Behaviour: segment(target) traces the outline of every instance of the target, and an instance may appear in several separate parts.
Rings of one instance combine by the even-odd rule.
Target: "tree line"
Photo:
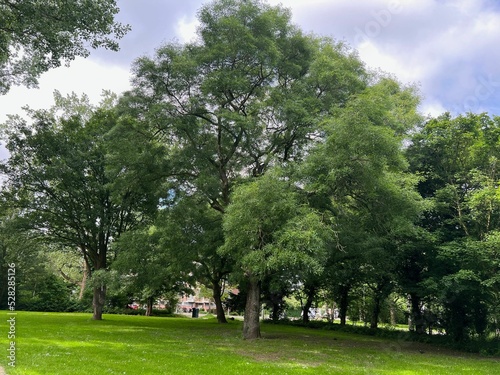
[[[410,329],[420,333],[440,327],[457,342],[475,336],[498,335],[500,299],[498,235],[500,199],[497,172],[500,138],[500,118],[483,114],[444,115],[429,119],[418,113],[419,96],[417,87],[400,83],[392,75],[368,70],[353,49],[341,41],[307,34],[291,23],[291,11],[281,6],[271,6],[259,1],[219,0],[203,6],[198,13],[198,38],[190,44],[168,43],[157,48],[153,57],[139,57],[132,66],[132,90],[117,96],[108,93],[97,107],[84,98],[57,95],[54,108],[28,112],[28,118],[13,115],[2,128],[2,138],[11,156],[1,164],[2,180],[0,247],[2,278],[7,264],[21,258],[36,268],[32,254],[58,252],[58,258],[74,256],[81,260],[82,287],[92,290],[93,319],[101,319],[109,286],[117,282],[131,287],[151,307],[155,298],[180,293],[197,282],[212,290],[219,322],[224,323],[223,290],[226,281],[238,286],[246,297],[243,337],[260,338],[259,318],[263,296],[270,301],[277,318],[285,296],[300,292],[304,297],[303,320],[320,294],[327,294],[338,306],[341,324],[357,312],[351,307],[361,288],[371,301],[366,319],[376,329],[383,304],[394,294],[407,300]],[[70,279],[70,272],[59,267],[58,272]],[[6,294],[4,280],[0,295]]]

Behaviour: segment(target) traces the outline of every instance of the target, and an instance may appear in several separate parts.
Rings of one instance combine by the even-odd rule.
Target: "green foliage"
[[[120,48],[116,40],[123,37],[130,27],[113,21],[119,10],[115,0],[91,1],[76,1],[64,2],[52,0],[36,1],[25,0],[15,1],[1,0],[0,5],[0,94],[6,93],[12,85],[21,84],[30,87],[36,86],[39,75],[52,68],[60,66],[64,62],[68,63],[77,57],[81,56],[85,57],[89,55],[89,47],[95,48],[102,47],[116,51]]]
[[[333,105],[341,105],[349,95],[362,87],[366,75],[357,56],[341,43],[307,37],[290,22],[290,12],[282,7],[272,7],[259,1],[224,0],[206,5],[198,12],[200,22],[198,43],[181,46],[173,43],[159,47],[154,58],[143,57],[137,60],[134,67],[134,89],[121,100],[125,111],[141,119],[142,130],[164,141],[176,140],[169,145],[172,174],[183,189],[201,193],[212,207],[222,212],[229,203],[231,188],[243,175],[258,176],[278,160],[286,161],[299,159],[310,142],[310,136],[317,132],[317,125]],[[349,76],[348,83],[335,84],[321,73],[329,67],[325,63],[330,57],[339,75]]]
[[[343,320],[347,312],[349,295],[354,287],[364,284],[368,286],[377,302],[374,306],[373,324],[376,325],[380,304],[393,288],[398,265],[398,257],[402,247],[412,233],[417,233],[416,223],[425,206],[415,188],[419,179],[407,172],[407,164],[402,151],[403,137],[421,121],[416,112],[417,98],[414,87],[405,87],[389,77],[380,77],[376,83],[349,99],[344,107],[337,109],[332,117],[323,126],[326,136],[325,141],[313,148],[305,162],[300,168],[299,175],[311,205],[333,219],[336,241],[332,241],[328,257],[325,285],[339,303]]]
[[[4,201],[3,208],[0,218],[0,269],[1,273],[0,296],[0,307],[7,308],[7,269],[10,264],[15,264],[16,307],[20,309],[46,311],[65,311],[68,306],[71,294],[71,290],[50,268],[52,264],[50,258],[44,253],[50,249],[44,244],[37,241],[33,233],[25,231],[23,218]]]
[[[19,264],[21,302],[33,309],[84,308],[92,293],[96,317],[100,306],[119,313],[131,298],[147,302],[149,314],[155,297],[174,298],[177,292],[197,283],[212,290],[220,322],[225,322],[222,303],[223,287],[228,280],[238,282],[242,292],[227,303],[239,311],[248,297],[245,315],[252,315],[253,327],[245,325],[244,332],[259,338],[260,297],[272,310],[275,321],[283,311],[287,295],[300,296],[305,321],[309,310],[323,293],[340,311],[343,325],[347,315],[375,326],[397,310],[401,321],[405,307],[412,331],[420,334],[441,328],[458,343],[498,333],[500,304],[499,252],[500,200],[498,165],[500,158],[500,118],[483,114],[443,115],[425,122],[417,110],[420,98],[416,86],[402,84],[388,74],[369,73],[355,51],[342,42],[305,34],[292,23],[290,10],[257,0],[216,0],[201,7],[197,41],[188,44],[168,43],[157,49],[153,57],[140,57],[133,66],[132,90],[118,97],[108,92],[100,106],[92,106],[86,96],[55,94],[55,107],[44,111],[28,110],[29,120],[13,116],[1,130],[11,158],[0,166],[3,175],[0,208],[0,296],[5,295],[7,262]],[[112,20],[117,11],[115,1],[62,3],[0,0],[0,69],[8,73],[0,78],[0,91],[6,92],[12,83],[34,85],[40,72],[87,53],[84,43],[116,49],[116,39],[128,29]],[[82,304],[69,304],[60,276],[67,282],[75,293],[86,271],[92,274]],[[394,293],[407,297],[408,306],[394,306]],[[81,255],[83,263],[69,256],[68,252]],[[107,287],[110,299],[103,303]]]
[[[52,274],[47,274],[42,278],[37,280],[37,284],[31,285],[25,282],[21,282],[19,286],[17,309],[21,310],[38,311],[48,311],[59,312],[66,311],[71,307],[70,291],[67,285],[59,278]]]
[[[203,209],[208,205],[224,216],[233,199],[233,190],[249,177],[260,177],[273,166],[300,162],[315,139],[320,139],[318,126],[324,118],[332,114],[332,108],[344,106],[350,96],[366,88],[369,77],[357,55],[343,43],[304,35],[302,31],[292,24],[290,11],[280,6],[270,6],[260,1],[222,0],[203,5],[198,14],[199,24],[197,42],[184,45],[171,43],[160,46],[153,58],[143,57],[138,59],[133,68],[133,89],[124,95],[120,102],[119,109],[135,120],[128,123],[128,130],[142,139],[153,139],[152,145],[164,144],[161,154],[168,166],[161,183],[166,181],[180,197],[194,201],[187,207],[203,204]],[[203,258],[211,260],[200,262],[204,280],[209,280],[214,290],[239,261],[230,250],[216,253],[219,242],[210,248],[203,249]],[[245,256],[247,262],[253,257],[262,258],[263,253],[253,252]],[[316,241],[312,236],[301,241]],[[263,263],[256,259],[252,264]]]
[[[108,251],[111,242],[119,237],[123,232],[136,226],[148,213],[147,209],[155,198],[149,191],[127,188],[119,185],[121,170],[109,167],[108,150],[113,147],[113,139],[107,136],[119,120],[115,111],[105,108],[82,110],[86,101],[71,97],[66,100],[59,100],[57,106],[49,111],[28,111],[32,122],[19,117],[11,118],[5,129],[4,139],[11,156],[0,167],[6,178],[3,193],[8,203],[21,212],[26,229],[37,235],[47,243],[55,244],[80,253],[85,261],[87,273],[105,269],[110,258]],[[102,294],[97,298],[98,289],[95,289],[96,319],[100,314],[99,309],[103,306],[105,290],[101,290]],[[115,184],[122,187],[115,189]]]
[[[484,334],[488,328],[490,333],[498,328],[498,253],[496,249],[496,229],[500,223],[498,213],[499,203],[497,189],[499,178],[496,165],[499,154],[498,143],[500,134],[498,117],[491,118],[485,114],[469,114],[452,118],[448,113],[428,122],[419,133],[415,134],[407,153],[413,170],[426,177],[419,184],[420,193],[433,202],[433,208],[424,216],[423,225],[433,233],[438,250],[430,265],[429,280],[423,283],[428,287],[428,291],[442,306],[441,317],[448,333],[459,341],[471,336]]]
[[[144,302],[150,298],[155,299],[171,292],[178,293],[186,289],[185,283],[189,280],[189,268],[183,268],[190,263],[175,256],[175,253],[178,249],[173,239],[168,237],[162,229],[155,226],[151,226],[124,233],[113,246],[118,255],[113,265],[113,269],[118,271],[120,288]]]
[[[321,272],[321,254],[324,253],[328,237],[331,233],[327,225],[323,223],[318,215],[302,203],[290,182],[276,174],[270,173],[240,186],[233,192],[231,205],[227,208],[223,224],[226,242],[219,252],[231,254],[237,260],[239,269],[246,275],[251,275],[261,280],[269,273],[287,269],[290,274],[305,269],[312,273]]]

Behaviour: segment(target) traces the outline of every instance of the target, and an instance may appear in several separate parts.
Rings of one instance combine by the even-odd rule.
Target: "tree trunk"
[[[92,319],[95,320],[102,320],[103,307],[104,307],[106,292],[106,287],[104,286],[93,287],[93,303],[92,301],[93,309],[93,315]]]
[[[380,295],[377,291],[374,296],[374,305],[372,311],[371,319],[370,324],[370,328],[374,329],[378,328],[378,322],[380,311],[380,307],[381,297]]]
[[[316,293],[316,289],[311,286],[305,287],[307,296],[306,302],[304,306],[303,307],[303,313],[302,311],[303,319],[303,323],[309,323],[310,319],[309,318],[309,313]]]
[[[97,271],[102,270],[106,270],[107,264],[106,253],[107,255],[107,246],[106,237],[103,231],[99,231],[98,236],[99,240],[98,247],[95,251],[91,251],[91,249],[85,249],[82,244],[82,249],[84,253],[84,258],[87,263],[87,270],[91,269],[89,260],[89,256],[92,261],[94,270]],[[92,303],[93,307],[93,320],[102,320],[103,307],[104,307],[106,295],[106,285],[101,284],[93,287],[93,299]],[[92,254],[88,254],[89,251]]]
[[[153,304],[154,300],[155,299],[151,296],[146,299],[146,311],[145,315],[148,316],[152,316]]]
[[[216,281],[212,281],[212,285],[214,302],[216,306],[216,312],[218,323],[227,323],[222,303],[222,298],[221,287],[218,280]]]
[[[269,292],[269,300],[272,306],[272,310],[271,317],[273,321],[274,322],[275,322],[279,321],[281,317],[285,317],[284,304],[284,296],[286,293],[282,290],[278,290],[273,292]]]
[[[411,324],[414,328],[415,332],[419,334],[425,334],[425,322],[421,311],[420,304],[420,298],[416,294],[412,293],[410,295],[411,310],[410,314]]]
[[[254,278],[250,278],[248,283],[247,296],[245,308],[244,320],[243,329],[243,335],[244,339],[257,339],[261,337],[260,330],[260,282]]]
[[[272,317],[273,322],[278,322],[282,311],[280,301],[276,299],[272,299],[272,314],[271,319]]]
[[[340,297],[339,305],[339,309],[340,323],[342,326],[346,325],[346,320],[348,305],[348,297],[349,289],[351,289],[347,286],[342,286]]]
[[[396,310],[395,302],[393,298],[390,298],[389,304],[390,320],[392,326],[396,326],[397,325]]]
[[[266,305],[271,307],[271,312],[269,317],[274,323],[279,321],[282,316],[284,316],[284,303],[283,299],[284,293],[282,290],[278,290],[272,291],[268,290],[265,294]],[[264,312],[263,311],[262,319],[266,319]]]
[[[80,291],[78,299],[80,302],[83,298],[84,293],[86,286],[86,284],[89,272],[89,267],[86,261],[84,259],[84,267],[82,280],[80,286]]]

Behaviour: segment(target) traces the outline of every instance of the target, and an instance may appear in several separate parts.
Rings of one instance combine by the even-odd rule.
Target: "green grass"
[[[233,321],[226,325],[220,325],[213,319],[168,318],[113,315],[105,315],[103,321],[92,321],[89,314],[71,313],[48,313],[18,312],[16,326],[16,341],[17,349],[16,368],[8,367],[6,355],[0,356],[0,363],[9,375],[177,374],[205,375],[214,374],[362,374],[500,374],[500,360],[446,350],[419,343],[402,342],[346,333],[267,324],[262,326],[263,340],[245,341],[241,339],[241,322]],[[1,352],[7,352],[7,312],[1,312],[0,345]]]

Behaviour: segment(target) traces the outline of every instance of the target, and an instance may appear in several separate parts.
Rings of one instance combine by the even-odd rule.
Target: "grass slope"
[[[226,325],[219,325],[214,319],[164,318],[133,316],[105,315],[104,321],[91,321],[88,314],[46,313],[18,312],[16,325],[17,357],[16,368],[8,367],[6,355],[0,356],[0,363],[9,375],[152,374],[232,374],[434,374],[500,374],[500,360],[443,350],[422,344],[394,341],[344,333],[283,326],[263,325],[263,340],[245,341],[241,339],[241,322],[233,321]],[[7,336],[6,313],[1,311],[0,348],[7,353]]]

